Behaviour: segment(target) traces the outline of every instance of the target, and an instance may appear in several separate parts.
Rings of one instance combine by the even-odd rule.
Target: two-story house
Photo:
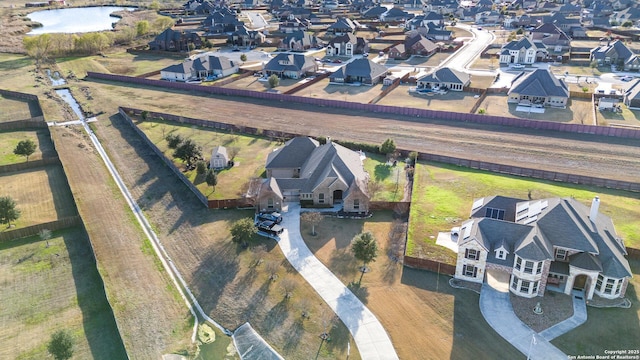
[[[632,274],[629,264],[625,257],[627,253],[623,242],[616,233],[612,220],[599,212],[600,199],[595,197],[590,208],[572,198],[554,198],[528,201],[498,196],[476,199],[472,207],[470,219],[464,222],[453,236],[457,236],[458,252],[455,277],[469,281],[483,283],[488,270],[509,274],[509,288],[514,295],[531,298],[544,295],[546,290],[551,290],[571,294],[572,290],[583,291],[589,301],[595,295],[605,298],[623,297]]]
[[[266,211],[281,211],[284,201],[295,201],[304,206],[321,207],[331,207],[337,204],[342,204],[342,210],[349,213],[367,213],[369,209],[369,199],[367,191],[367,187],[369,176],[364,168],[360,154],[333,142],[329,138],[326,143],[321,145],[318,141],[307,137],[297,137],[288,141],[281,147],[269,154],[265,165],[267,178],[263,182],[258,194],[257,202],[259,210]]]
[[[518,40],[514,40],[504,45],[501,49],[499,63],[502,64],[532,64],[545,58],[548,53],[545,45],[539,41],[535,43],[526,37],[524,37]]]
[[[357,54],[362,54],[369,51],[369,45],[367,40],[362,37],[358,37],[350,33],[349,33],[335,37],[329,41],[326,50],[326,56],[346,56],[350,57]]]

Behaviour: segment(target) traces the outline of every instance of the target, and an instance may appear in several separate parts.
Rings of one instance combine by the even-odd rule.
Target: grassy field
[[[316,228],[317,236],[311,236],[311,228],[303,223],[301,231],[306,243],[315,255],[365,303],[381,322],[391,338],[400,359],[517,359],[522,355],[492,330],[479,313],[477,294],[467,290],[453,289],[448,284],[449,277],[431,272],[405,268],[397,259],[402,257],[406,223],[396,219],[390,211],[380,211],[368,220],[352,220],[325,218]],[[361,274],[357,269],[363,264],[356,260],[350,250],[350,240],[357,234],[364,231],[372,231],[378,242],[379,254],[375,262],[369,264],[371,271],[364,274],[361,285],[357,285]]]
[[[52,221],[65,217],[77,215],[76,210],[63,169],[57,165],[51,165],[40,168],[0,175],[3,196],[9,195],[14,199],[21,214],[15,225],[19,228]],[[8,228],[2,226],[0,230],[4,231]]]
[[[0,307],[0,359],[43,359],[49,357],[46,346],[51,334],[60,328],[70,331],[75,341],[74,359],[124,359],[126,355],[116,327],[112,311],[106,299],[102,280],[99,276],[86,233],[80,227],[54,233],[47,245],[36,236],[2,243],[0,245]]]
[[[381,189],[374,195],[373,201],[399,201],[403,200],[406,183],[406,174],[404,170],[404,163],[401,158],[395,167],[387,163],[385,156],[377,154],[373,154],[367,153],[367,157],[364,161],[364,167],[370,177],[370,181],[377,182],[381,185]]]
[[[2,122],[29,119],[32,117],[42,115],[34,112],[34,104],[30,101],[0,95],[0,122]],[[0,86],[2,88],[15,91],[14,88],[10,87]]]
[[[71,70],[79,78],[85,77],[87,71],[110,73],[124,75],[134,76],[162,69],[166,67],[177,63],[183,60],[184,56],[162,56],[143,54],[145,55],[136,55],[123,52],[107,54],[104,56],[70,57],[60,58],[56,59],[57,65],[60,69],[63,76],[67,76]]]
[[[184,168],[184,164],[179,160],[172,158],[173,150],[169,149],[166,141],[162,135],[171,133],[178,134],[185,138],[193,139],[202,149],[205,161],[209,161],[214,147],[221,145],[226,147],[228,151],[237,151],[234,167],[218,172],[218,183],[215,190],[207,185],[203,176],[199,176],[195,170],[185,172],[186,176],[197,186],[200,191],[211,199],[227,199],[240,197],[246,190],[246,186],[252,177],[259,177],[263,172],[267,155],[276,148],[276,143],[262,138],[217,131],[213,129],[201,128],[169,122],[148,121],[138,123],[138,125],[147,135],[165,154],[169,158],[174,160],[174,164],[179,168]]]
[[[631,110],[625,106],[621,106],[622,113],[615,113],[611,111],[596,111],[596,115],[598,120],[598,125],[603,126],[609,125],[636,126],[640,126],[640,111],[635,110]]]
[[[247,90],[264,92],[270,90],[271,88],[268,81],[258,81],[258,77],[251,76],[249,77],[243,78],[226,85],[225,87],[237,89],[242,89]],[[279,85],[273,89],[284,92],[298,85],[301,80],[299,79],[280,79]]]
[[[22,131],[0,132],[0,165],[2,165],[25,162],[26,158],[23,156],[14,155],[13,151],[20,141],[30,139],[36,143],[37,145],[36,151],[29,157],[29,161],[42,159],[43,155],[52,154],[54,150],[53,145],[46,130],[35,130],[33,131]]]
[[[409,107],[424,109],[459,112],[468,113],[477,101],[479,99],[473,98],[478,94],[467,92],[450,91],[446,94],[442,95],[432,93],[432,95],[409,93],[408,90],[409,86],[400,85],[377,103],[381,105],[391,105],[398,106],[402,104]]]
[[[516,111],[517,104],[511,103],[507,103],[507,94],[490,94],[484,100],[478,109],[484,109],[487,115],[512,117],[535,120],[541,120],[557,122],[584,124],[590,125],[593,124],[593,116],[591,112],[591,101],[579,99],[570,99],[569,104],[566,109],[554,108],[545,108],[545,112],[540,114]]]
[[[612,218],[618,233],[625,241],[626,246],[640,248],[640,224],[637,220],[640,216],[640,194],[590,187],[574,186],[567,184],[540,181],[524,178],[498,175],[486,172],[439,164],[427,163],[419,163],[416,168],[407,247],[407,255],[425,257],[455,264],[455,253],[434,243],[438,232],[450,230],[452,226],[457,226],[468,217],[473,199],[494,195],[499,195],[527,199],[530,190],[533,199],[552,197],[573,197],[588,206],[595,195],[600,196],[601,202],[600,212]]]

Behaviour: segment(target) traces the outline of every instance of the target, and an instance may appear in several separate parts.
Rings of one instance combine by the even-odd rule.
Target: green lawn
[[[499,195],[527,199],[529,191],[534,199],[553,197],[573,197],[588,206],[595,195],[600,196],[601,202],[600,211],[613,219],[617,231],[628,247],[640,248],[640,194],[601,188],[583,186],[502,175],[459,167],[432,163],[419,163],[416,168],[407,245],[407,255],[426,257],[455,264],[455,254],[448,250],[434,244],[438,232],[447,231],[460,224],[462,220],[468,218],[473,200],[484,196]]]
[[[238,151],[234,159],[235,164],[232,168],[218,172],[218,183],[214,190],[207,185],[203,176],[198,176],[195,170],[183,173],[197,186],[197,188],[210,199],[224,199],[239,198],[246,190],[246,186],[252,177],[260,177],[264,171],[264,165],[268,154],[276,147],[277,143],[257,137],[218,131],[212,129],[193,126],[176,124],[172,122],[148,121],[137,123],[149,138],[168,158],[172,159],[173,150],[169,149],[163,135],[171,133],[178,134],[185,138],[193,139],[201,148],[205,161],[209,161],[214,147],[221,145],[225,146],[228,152]],[[174,163],[178,168],[183,169],[184,165],[180,160],[174,159]]]
[[[379,182],[381,189],[374,194],[373,201],[402,201],[404,194],[404,190],[406,183],[406,174],[404,170],[404,162],[400,161],[394,166],[387,164],[385,156],[383,155],[367,153],[367,157],[364,161],[364,167],[370,177],[370,182]]]
[[[105,296],[104,287],[96,266],[86,233],[80,227],[53,233],[48,246],[36,236],[0,243],[0,320],[0,357],[4,359],[44,359],[50,357],[45,348],[50,336],[55,330],[64,329],[70,331],[75,341],[74,359],[122,359],[127,357],[117,329],[112,311]]]
[[[53,150],[53,145],[50,140],[41,142],[38,140],[48,136],[45,130],[38,130],[36,131],[20,131],[0,132],[0,166],[10,164],[25,162],[26,158],[22,156],[15,155],[13,152],[15,148],[20,141],[30,139],[34,141],[37,145],[36,151],[29,158],[30,161],[35,160],[42,159],[43,154]]]

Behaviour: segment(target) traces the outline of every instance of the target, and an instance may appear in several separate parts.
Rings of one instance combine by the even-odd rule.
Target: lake
[[[28,19],[42,24],[43,26],[38,28],[34,28],[28,35],[35,35],[47,33],[81,33],[108,30],[112,30],[112,23],[119,21],[118,17],[110,16],[114,12],[124,10],[132,11],[136,8],[129,8],[113,6],[99,7],[69,8],[37,11],[28,15]]]

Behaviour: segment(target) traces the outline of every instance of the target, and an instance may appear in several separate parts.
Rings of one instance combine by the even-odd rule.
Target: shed
[[[223,146],[218,146],[213,149],[211,158],[210,163],[210,169],[222,169],[228,166],[229,158],[227,153],[227,149]]]

